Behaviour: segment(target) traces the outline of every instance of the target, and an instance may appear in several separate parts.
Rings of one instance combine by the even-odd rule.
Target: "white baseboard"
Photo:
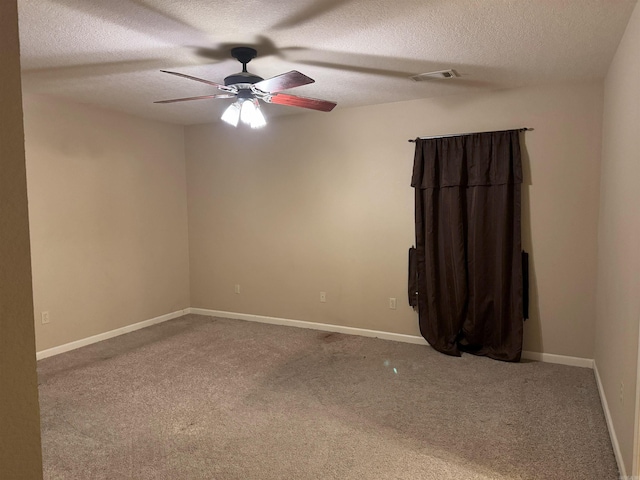
[[[189,313],[215,317],[243,320],[277,325],[288,326],[346,334],[377,338],[408,343],[427,345],[426,341],[423,337],[418,336],[365,329],[337,325],[327,324],[282,318],[222,311],[197,308],[189,308]]]
[[[272,317],[257,315],[197,308],[189,308],[190,313],[223,318],[227,318],[303,328],[370,337],[415,344],[429,345],[423,337],[419,336],[364,329],[360,328],[335,325]],[[523,351],[522,358],[536,361],[589,368],[593,368],[593,360],[584,358],[542,353]]]
[[[631,479],[633,477],[627,477],[626,469],[613,423],[607,400],[598,370],[595,361],[593,363],[593,368],[600,397],[607,425],[616,460],[620,473],[620,478],[623,479],[627,478]]]
[[[541,353],[538,352],[522,351],[522,358],[525,359],[549,363],[581,367],[593,369],[594,363],[593,359],[553,354]]]
[[[187,314],[189,308],[163,315],[137,323],[106,332],[52,348],[40,351],[36,353],[36,359],[39,360],[66,352],[121,335],[128,333],[150,326],[164,322]]]
[[[190,313],[213,317],[226,318],[278,325],[288,326],[370,337],[413,344],[429,345],[422,336],[418,336],[352,327],[257,315],[189,307],[184,309],[83,339],[38,352],[36,356],[37,360],[43,359],[144,328],[173,319]],[[522,358],[542,362],[590,368],[595,367],[592,359],[534,352],[522,351]]]

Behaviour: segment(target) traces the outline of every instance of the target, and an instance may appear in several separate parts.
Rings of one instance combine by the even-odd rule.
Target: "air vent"
[[[432,72],[424,73],[408,77],[412,80],[417,82],[426,81],[432,79],[445,79],[456,78],[460,76],[455,70],[451,69],[447,70],[437,71]]]

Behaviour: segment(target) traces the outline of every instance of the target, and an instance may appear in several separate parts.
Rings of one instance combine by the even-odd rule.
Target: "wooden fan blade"
[[[337,104],[333,102],[286,94],[279,93],[271,96],[267,101],[271,103],[283,105],[300,107],[322,111],[327,112],[331,111]]]
[[[220,88],[221,87],[225,87],[222,85],[217,83],[202,79],[188,75],[180,73],[162,70],[160,70],[161,72],[170,74],[178,76],[189,79],[207,84],[216,87]]]
[[[295,70],[283,74],[266,79],[254,84],[255,87],[265,92],[276,92],[312,83],[314,83],[314,80],[307,76]]]
[[[217,95],[211,95],[199,96],[183,98],[166,100],[152,102],[155,103],[161,104],[168,103],[181,102],[186,101],[206,99],[225,98],[232,98],[236,95],[230,94],[221,94]]]

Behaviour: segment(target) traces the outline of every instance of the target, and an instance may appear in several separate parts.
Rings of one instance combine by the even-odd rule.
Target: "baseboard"
[[[632,477],[627,477],[626,469],[613,423],[607,400],[601,380],[595,360],[593,363],[593,368],[599,393],[606,421],[617,464],[620,472],[620,479],[631,478]]]
[[[265,316],[196,308],[190,308],[189,313],[215,317],[243,320],[269,324],[287,326],[340,333],[370,337],[407,343],[427,345],[426,341],[423,337],[411,335],[366,329],[336,325]]]
[[[189,308],[163,315],[137,323],[106,332],[69,343],[41,351],[36,353],[36,359],[39,360],[63,353],[92,344],[157,324],[182,316],[188,313]]]
[[[635,424],[636,428],[634,434],[633,460],[631,468],[632,468],[632,476],[630,479],[640,480],[640,347],[638,350],[637,371],[636,394],[635,419]],[[640,323],[640,315],[638,319]],[[640,337],[639,339],[639,346],[640,344]]]
[[[56,355],[141,329],[179,317],[189,313],[215,317],[235,319],[270,324],[288,326],[370,337],[413,344],[428,345],[425,339],[419,336],[352,327],[257,315],[189,307],[184,309],[120,328],[38,352],[35,357],[39,360]],[[593,368],[594,362],[590,359],[560,355],[523,351],[521,358],[531,360],[580,367]]]
[[[258,315],[196,308],[189,308],[190,313],[223,318],[227,318],[303,328],[370,337],[415,344],[428,345],[425,339],[420,336],[402,334],[358,328],[288,319]],[[593,368],[593,359],[523,351],[522,358],[536,361],[589,368]]]
[[[580,367],[593,369],[594,361],[592,359],[553,354],[541,353],[538,352],[522,351],[522,358],[525,359],[549,363]]]

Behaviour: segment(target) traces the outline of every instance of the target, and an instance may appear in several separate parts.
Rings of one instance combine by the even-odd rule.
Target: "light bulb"
[[[226,109],[221,117],[221,120],[237,128],[238,123],[241,113],[241,108],[237,101],[235,102]]]

